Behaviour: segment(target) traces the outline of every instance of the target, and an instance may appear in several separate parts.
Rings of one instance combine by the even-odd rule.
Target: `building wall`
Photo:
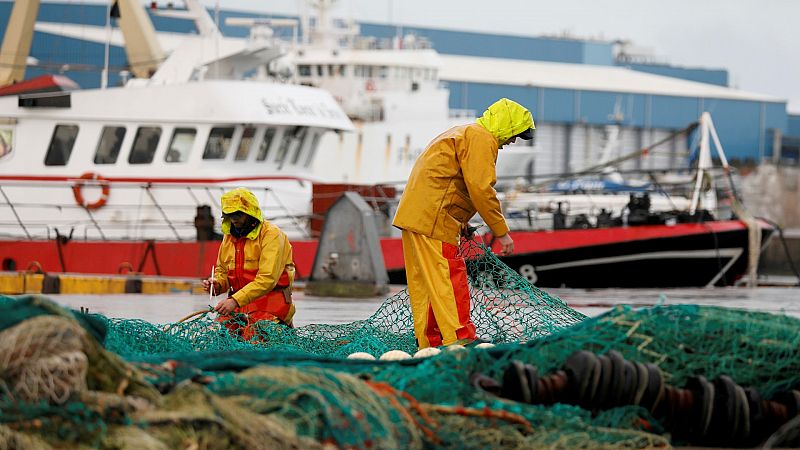
[[[702,112],[707,111],[711,113],[722,145],[728,159],[735,161],[759,161],[772,155],[772,134],[769,129],[786,129],[787,123],[784,103],[761,102],[681,97],[541,88],[529,86],[512,86],[496,84],[466,83],[448,83],[451,92],[450,103],[452,108],[470,109],[480,112],[501,96],[511,98],[529,108],[540,125],[570,123],[596,125],[618,124],[625,127],[679,130],[698,120]]]
[[[433,29],[420,27],[404,27],[400,30],[394,26],[365,23],[360,25],[362,35],[383,38],[392,38],[400,31],[404,34],[412,34],[430,40],[434,48],[441,53],[458,55],[557,62],[585,64],[613,65],[613,51],[611,43],[601,42],[586,42],[572,39],[540,38]]]
[[[800,137],[800,115],[789,114],[787,117],[787,129],[786,134],[790,136],[796,137]]]

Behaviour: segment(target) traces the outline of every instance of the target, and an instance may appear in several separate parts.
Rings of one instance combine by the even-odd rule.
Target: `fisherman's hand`
[[[512,254],[514,249],[514,244],[513,240],[507,232],[506,234],[502,236],[497,238],[497,241],[500,245],[500,250],[499,254],[502,256],[506,256]]]
[[[474,225],[468,224],[467,224],[461,228],[461,237],[462,237],[467,240],[472,240],[474,236],[475,232],[478,228],[479,227]]]
[[[217,312],[221,315],[229,315],[238,307],[238,303],[231,297],[227,297],[226,299],[222,300],[218,303],[214,309]]]
[[[213,285],[213,293],[218,295],[219,294],[221,290],[221,286],[219,282],[214,281],[210,278],[202,281],[203,290],[208,293]]]

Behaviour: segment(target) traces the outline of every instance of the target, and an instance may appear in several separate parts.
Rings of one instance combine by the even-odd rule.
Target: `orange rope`
[[[397,390],[390,385],[384,382],[376,382],[366,381],[366,384],[379,394],[385,397],[408,419],[424,433],[433,443],[440,443],[440,440],[431,429],[423,425],[411,415],[407,409],[399,402],[398,397],[404,398],[417,413],[429,424],[434,426],[438,426],[435,420],[430,417],[424,410],[421,404],[412,396],[405,392]]]
[[[533,429],[532,425],[525,418],[520,415],[502,410],[493,410],[486,407],[480,409],[454,406],[456,407],[429,404],[425,404],[423,407],[431,411],[444,414],[453,414],[465,416],[481,417],[498,419],[522,425],[527,433],[532,433]]]

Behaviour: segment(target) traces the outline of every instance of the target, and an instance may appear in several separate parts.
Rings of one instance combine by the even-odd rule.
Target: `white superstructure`
[[[329,0],[310,2],[315,14],[303,18],[302,24],[290,19],[227,18],[226,24],[250,28],[250,34],[246,39],[221,36],[206,12],[193,0],[186,0],[187,11],[171,10],[159,11],[158,14],[194,19],[199,34],[158,33],[161,43],[168,52],[196,52],[205,63],[203,71],[194,71],[173,55],[148,83],[160,83],[165,77],[187,79],[225,79],[245,77],[320,87],[331,92],[354,123],[355,132],[324,136],[320,146],[337,150],[323,153],[314,162],[313,171],[322,180],[332,183],[372,184],[387,183],[404,183],[417,156],[435,136],[453,126],[473,122],[480,111],[449,109],[449,90],[440,82],[444,59],[424,40],[411,34],[383,40],[360,36],[358,26],[347,21],[332,18],[330,11],[333,2]],[[501,180],[505,174],[518,175],[534,158],[529,142],[505,147],[499,154],[498,171]],[[109,33],[99,27],[54,23],[36,23],[37,31],[104,43]],[[115,46],[123,43],[122,36],[112,31],[110,40]]]

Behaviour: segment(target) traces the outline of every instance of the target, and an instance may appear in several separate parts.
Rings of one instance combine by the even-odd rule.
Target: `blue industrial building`
[[[632,131],[632,146],[645,147],[656,137],[673,130],[682,129],[697,119],[703,111],[710,111],[729,159],[740,163],[783,159],[797,163],[800,138],[800,116],[787,114],[786,100],[759,94],[738,91],[728,88],[728,72],[720,69],[685,68],[623,60],[615,52],[615,42],[551,37],[528,37],[412,27],[403,27],[402,31],[428,40],[443,57],[446,65],[440,77],[450,88],[450,108],[480,111],[501,96],[512,98],[530,107],[540,128],[557,127],[567,136],[577,128],[597,128],[614,124]],[[104,51],[102,44],[36,32],[30,55],[39,63],[28,68],[27,76],[58,72],[64,73],[84,88],[99,87]],[[106,23],[106,6],[101,4],[42,3],[37,21],[102,26]],[[528,75],[503,73],[498,67],[497,78],[475,76],[472,68],[484,58],[496,60],[530,62],[523,68]],[[150,15],[157,31],[194,33],[194,25],[190,21]],[[111,47],[109,84],[118,84],[127,63],[123,48]],[[585,79],[585,85],[565,85],[543,81],[536,75],[543,69],[561,70],[571,78]],[[392,38],[399,32],[396,25],[361,23],[361,35]],[[4,32],[12,5],[11,1],[2,1],[0,7],[0,31]],[[224,35],[245,37],[247,30],[222,25]],[[220,24],[229,16],[259,17],[255,14],[223,10],[220,14]],[[603,79],[620,76],[632,81],[615,88],[613,83],[603,83]],[[679,80],[683,83],[679,89],[660,89],[671,80]],[[575,144],[565,143],[565,152]],[[446,70],[449,63],[459,69]],[[569,170],[566,157],[562,169]]]

